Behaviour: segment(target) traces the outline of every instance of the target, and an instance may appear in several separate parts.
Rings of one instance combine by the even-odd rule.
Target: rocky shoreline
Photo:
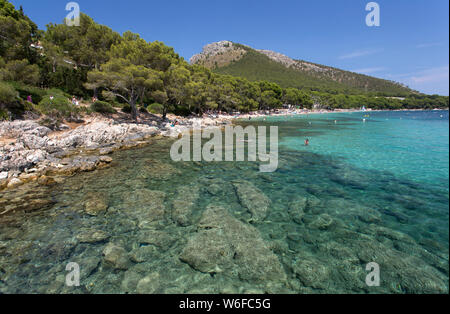
[[[143,117],[139,123],[97,115],[86,117],[83,124],[71,126],[62,124],[56,132],[45,126],[40,125],[37,120],[18,120],[11,122],[0,122],[0,190],[14,188],[29,182],[37,182],[44,185],[54,184],[55,180],[48,177],[57,176],[68,176],[109,166],[113,160],[109,155],[114,151],[147,145],[153,137],[159,137],[177,138],[182,134],[197,129],[220,127],[231,123],[235,119],[244,119],[261,118],[269,116],[280,116],[353,112],[361,111],[356,109],[345,109],[333,111],[327,110],[293,110],[283,109],[273,113],[257,112],[235,116],[227,115],[212,115],[201,118],[195,117],[185,118],[172,115],[168,117],[171,121],[178,121],[176,125],[155,116],[150,119]]]
[[[36,120],[24,120],[0,123],[0,190],[14,188],[29,182],[37,182],[43,185],[49,185],[57,183],[52,176],[68,176],[81,172],[91,171],[109,166],[113,160],[109,155],[114,151],[147,145],[152,138],[160,136],[176,138],[181,134],[196,129],[222,126],[231,122],[232,116],[220,116],[214,119],[210,118],[188,118],[172,117],[179,123],[176,125],[160,120],[145,121],[141,123],[137,123],[126,121],[117,121],[113,119],[100,116],[87,118],[83,124],[72,127],[63,124],[58,131],[53,131],[49,128],[41,125]]]

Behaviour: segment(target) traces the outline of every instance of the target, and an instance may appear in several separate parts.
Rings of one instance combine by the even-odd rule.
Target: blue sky
[[[368,27],[365,22],[368,13],[365,8],[369,0],[231,0],[168,0],[164,1],[146,0],[77,0],[82,11],[102,23],[121,33],[128,30],[138,33],[148,41],[160,40],[172,47],[187,60],[207,43],[223,40],[230,40],[256,48],[273,50],[292,57],[401,82],[424,93],[449,95],[449,2],[445,0],[379,0],[381,23],[380,27]],[[65,7],[69,0],[12,0],[16,6],[23,5],[25,13],[43,29],[48,22],[61,23],[66,15]]]

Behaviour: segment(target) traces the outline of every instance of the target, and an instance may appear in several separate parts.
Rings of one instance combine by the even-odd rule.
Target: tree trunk
[[[167,107],[165,106],[163,106],[163,115],[162,118],[164,122],[166,120],[167,112]]]
[[[133,120],[137,121],[138,111],[137,113],[137,108],[135,102],[136,101],[132,101],[130,104],[131,108],[131,112],[132,118]]]

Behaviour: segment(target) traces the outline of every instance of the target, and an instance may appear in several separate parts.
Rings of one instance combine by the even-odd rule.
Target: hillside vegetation
[[[342,70],[301,60],[295,60],[275,52],[264,50],[256,50],[243,45],[225,41],[206,46],[203,53],[192,58],[191,62],[205,66],[217,73],[243,77],[252,81],[266,80],[276,83],[285,88],[291,87],[308,90],[332,93],[359,94],[363,93],[380,96],[390,96],[405,97],[409,95],[418,93],[399,83],[352,72]],[[217,46],[223,46],[222,50]]]
[[[201,114],[207,111],[243,112],[266,109],[275,109],[287,104],[310,109],[313,105],[332,108],[367,107],[375,109],[432,108],[448,107],[448,97],[430,96],[416,93],[395,83],[371,78],[369,83],[363,83],[365,78],[339,78],[342,72],[322,69],[309,63],[302,63],[281,56],[283,62],[291,63],[289,67],[273,60],[274,56],[266,52],[262,53],[245,46],[229,42],[210,45],[210,49],[214,53],[192,59],[198,64],[189,64],[170,47],[159,41],[148,42],[136,34],[129,32],[119,34],[108,27],[97,23],[84,13],[80,17],[80,27],[69,27],[64,23],[47,25],[47,31],[39,30],[27,16],[22,8],[16,9],[8,0],[0,0],[0,120],[21,118],[25,116],[79,120],[79,116],[94,111],[107,114],[120,110],[135,119],[142,110],[162,114],[164,119],[168,112],[187,115],[192,113]],[[93,100],[90,106],[78,106],[71,101],[72,96]],[[293,67],[305,67],[311,70],[307,76]],[[386,95],[404,96],[404,99],[381,97]],[[212,56],[222,56],[220,60],[208,59]],[[367,88],[361,89],[361,84],[366,84]],[[231,46],[234,53],[228,53]],[[325,79],[331,75],[333,79]]]

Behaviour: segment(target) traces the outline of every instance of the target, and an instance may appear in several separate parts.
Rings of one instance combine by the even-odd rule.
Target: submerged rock
[[[157,256],[157,248],[154,246],[148,245],[146,246],[141,246],[132,250],[129,255],[131,260],[136,263],[140,263],[144,262],[149,261],[156,256]]]
[[[80,268],[81,273],[80,274],[80,278],[83,279],[88,278],[98,267],[101,261],[102,260],[98,257],[94,256],[90,256],[82,259],[80,259],[79,263],[78,261],[79,265],[83,265]]]
[[[76,237],[80,243],[95,243],[102,242],[109,238],[109,234],[101,230],[89,229],[84,229],[86,230],[81,230],[79,234]]]
[[[15,188],[24,184],[25,183],[21,180],[17,178],[13,178],[8,182],[7,187],[11,189],[11,188]]]
[[[275,281],[283,282],[287,277],[278,259],[262,239],[257,229],[236,219],[224,208],[220,206],[210,205],[203,214],[198,226],[199,232],[190,237],[186,246],[180,256],[181,260],[187,263],[193,268],[199,271],[207,273],[224,273],[229,276],[238,276],[241,280],[258,282]]]
[[[49,199],[31,199],[23,204],[25,213],[26,212],[30,212],[38,210],[47,209],[53,206],[55,203],[53,200]]]
[[[173,203],[172,220],[181,226],[188,226],[191,222],[192,209],[196,202],[199,197],[199,188],[196,184],[192,186],[183,186],[177,190],[177,196]]]
[[[103,193],[89,193],[84,205],[86,213],[91,216],[96,216],[104,212],[108,209],[108,204],[106,195]]]
[[[142,276],[138,273],[132,269],[130,269],[125,272],[124,277],[121,284],[121,288],[124,293],[135,293],[138,283],[142,278]]]
[[[380,228],[384,234],[394,235],[402,245],[402,247],[408,247],[407,252],[402,252],[395,249],[387,243],[382,243],[372,238],[356,240],[352,244],[353,248],[357,253],[359,259],[364,263],[375,262],[379,264],[382,272],[381,284],[380,288],[385,288],[391,293],[411,293],[415,294],[426,293],[448,293],[448,273],[444,274],[418,257],[414,256],[414,252],[424,250],[412,243],[407,241],[409,237],[405,235],[401,236],[399,232],[394,231],[390,232],[385,228],[377,226],[376,229]]]
[[[305,214],[305,210],[308,204],[308,200],[306,197],[298,196],[293,199],[289,204],[289,214],[292,220],[298,224],[302,224],[302,219]]]
[[[41,249],[39,255],[58,262],[61,262],[69,258],[77,243],[75,239],[70,241],[59,241],[50,243],[45,247]]]
[[[309,227],[314,228],[321,230],[325,230],[330,228],[334,222],[334,220],[327,214],[320,214],[315,220],[309,224]]]
[[[381,222],[381,215],[378,211],[368,208],[364,208],[366,209],[357,214],[358,218],[363,222],[368,223],[377,223]]]
[[[136,289],[138,294],[153,294],[157,292],[161,285],[161,281],[159,273],[155,272],[154,272],[139,281]]]
[[[320,206],[321,202],[321,200],[317,197],[313,195],[309,195],[307,198],[307,206],[308,210],[313,211],[318,207]]]
[[[251,183],[247,181],[234,181],[233,186],[235,187],[236,193],[242,206],[248,209],[251,214],[254,221],[259,222],[263,221],[266,217],[271,203],[270,199],[260,190]]]
[[[139,235],[138,240],[140,245],[151,245],[155,246],[159,248],[163,251],[165,251],[171,247],[176,241],[177,239],[172,235],[166,232],[157,230],[143,230]]]
[[[9,182],[5,179],[0,179],[0,190],[2,190],[6,188],[8,183]]]
[[[41,185],[48,186],[56,184],[56,181],[52,178],[44,175],[40,177],[39,176],[38,183]]]
[[[111,157],[107,156],[100,156],[99,159],[100,162],[106,163],[108,164],[112,162],[114,160]]]
[[[314,258],[310,257],[301,257],[293,266],[293,272],[297,277],[305,286],[324,289],[328,287],[329,283],[330,269],[329,271],[328,267],[318,260]]]
[[[159,180],[163,180],[163,181],[171,179],[174,175],[180,174],[180,171],[176,168],[168,163],[165,163],[158,160],[153,160],[151,159],[147,161],[143,167],[143,175],[150,178]]]
[[[213,183],[209,185],[205,187],[205,188],[207,192],[208,193],[213,196],[218,196],[222,194],[223,194],[223,186],[220,185],[216,183]]]
[[[335,182],[344,186],[347,186],[355,189],[359,189],[363,190],[367,188],[369,184],[366,176],[365,176],[360,172],[354,169],[347,167],[342,167],[344,168],[337,169],[330,175],[330,179]]]
[[[144,228],[151,227],[153,223],[164,219],[165,215],[165,206],[166,192],[151,190],[145,188],[132,192],[131,194],[127,193],[123,196],[124,200],[122,205],[125,213],[137,219],[139,228],[143,229]]]
[[[131,261],[128,257],[128,253],[124,248],[113,243],[109,243],[105,248],[103,251],[104,260],[105,264],[110,266],[114,268],[115,269],[124,270],[128,269],[131,265]]]

